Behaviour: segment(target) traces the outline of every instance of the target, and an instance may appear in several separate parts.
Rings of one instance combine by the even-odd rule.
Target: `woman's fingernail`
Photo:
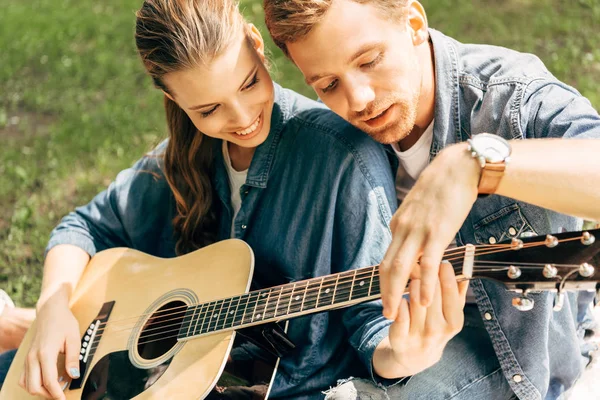
[[[69,371],[71,376],[76,379],[80,377],[80,373],[78,368],[70,368],[70,370]]]
[[[442,259],[442,264],[450,264],[450,262],[449,261],[444,259],[443,261]]]

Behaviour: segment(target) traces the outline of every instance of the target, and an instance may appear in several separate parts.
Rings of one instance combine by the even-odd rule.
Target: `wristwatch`
[[[478,186],[478,193],[483,194],[494,194],[504,174],[506,165],[509,161],[511,153],[511,147],[508,141],[499,136],[487,133],[473,135],[468,141],[468,150],[473,158],[477,160],[481,167],[481,174]]]
[[[9,308],[14,308],[14,304],[10,297],[9,296],[4,290],[0,289],[0,316],[1,316],[6,306],[11,307]]]

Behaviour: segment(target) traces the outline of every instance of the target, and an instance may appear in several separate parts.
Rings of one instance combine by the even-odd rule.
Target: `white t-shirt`
[[[433,139],[433,129],[434,121],[432,121],[418,140],[411,148],[405,151],[401,151],[397,143],[391,144],[400,162],[396,177],[396,192],[399,205],[414,185],[419,176],[429,163],[430,155],[430,150]],[[467,297],[467,303],[475,303],[474,294],[469,286]],[[454,239],[449,247],[456,247],[456,243]]]
[[[238,171],[233,168],[228,150],[228,142],[223,140],[223,154],[229,179],[231,194],[231,205],[233,210],[233,214],[231,232],[231,237],[234,237],[234,221],[241,207],[242,202],[240,192],[241,187],[245,184],[247,176],[248,170]]]

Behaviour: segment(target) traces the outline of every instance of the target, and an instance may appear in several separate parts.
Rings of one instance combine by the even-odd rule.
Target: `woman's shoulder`
[[[279,105],[284,115],[286,136],[298,145],[305,144],[309,146],[333,146],[332,151],[339,147],[353,151],[372,150],[384,152],[383,146],[373,140],[365,133],[352,125],[329,109],[322,103],[308,98],[289,89],[280,89],[281,93],[277,97],[280,103]]]

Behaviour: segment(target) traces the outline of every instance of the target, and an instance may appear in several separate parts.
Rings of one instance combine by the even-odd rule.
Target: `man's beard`
[[[359,113],[355,113],[349,120],[353,125],[365,132],[376,141],[383,144],[389,144],[396,143],[407,137],[412,131],[414,127],[417,115],[418,102],[420,93],[418,91],[413,94],[412,100],[407,100],[397,95],[392,94],[382,99],[377,99],[366,107],[366,109]],[[387,109],[393,105],[397,106],[395,111],[397,114],[396,119],[382,128],[372,128],[364,122],[364,118],[371,116],[376,112],[380,112]]]

